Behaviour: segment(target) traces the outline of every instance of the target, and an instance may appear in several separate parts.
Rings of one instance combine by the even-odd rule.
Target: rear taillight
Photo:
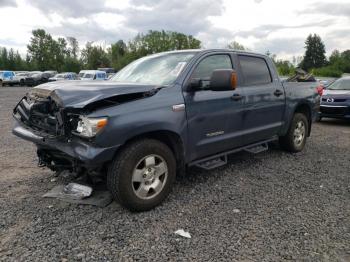
[[[320,85],[317,87],[316,88],[317,93],[321,96],[323,95],[323,91],[324,87],[321,85]]]

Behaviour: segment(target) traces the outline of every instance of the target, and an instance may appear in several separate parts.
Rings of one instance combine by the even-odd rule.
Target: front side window
[[[269,69],[265,60],[265,59],[257,57],[243,55],[239,55],[239,60],[244,80],[245,85],[259,85],[268,84],[272,82],[272,81]]]
[[[198,79],[202,80],[202,88],[204,89],[209,84],[210,78],[214,70],[223,69],[233,69],[231,60],[229,55],[211,55],[201,60],[195,69],[191,77],[193,79]]]

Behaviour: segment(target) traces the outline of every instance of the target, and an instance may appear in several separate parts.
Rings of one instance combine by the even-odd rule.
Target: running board
[[[262,144],[255,146],[254,146],[244,149],[244,151],[254,154],[257,154],[268,150],[268,143],[262,143]]]
[[[278,139],[277,135],[276,137],[246,146],[235,149],[218,154],[201,159],[192,162],[187,165],[190,166],[195,166],[208,170],[216,168],[224,165],[227,163],[227,159],[228,155],[242,151],[244,151],[255,154],[268,150],[268,143],[274,141]]]
[[[210,160],[200,162],[195,166],[208,170],[213,169],[227,164],[227,155],[223,155],[225,156],[218,157]]]

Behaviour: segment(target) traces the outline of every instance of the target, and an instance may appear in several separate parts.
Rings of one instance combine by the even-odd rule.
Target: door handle
[[[283,92],[281,90],[277,89],[276,91],[275,89],[274,95],[278,97],[279,96],[283,95]]]
[[[244,97],[239,94],[233,94],[231,97],[232,100],[237,101],[238,101],[240,100]]]

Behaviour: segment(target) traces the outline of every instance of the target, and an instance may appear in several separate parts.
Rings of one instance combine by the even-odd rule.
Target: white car
[[[79,76],[81,80],[107,80],[107,76],[106,72],[97,70],[82,70],[81,72],[80,70]]]
[[[57,74],[53,77],[49,78],[49,82],[55,81],[70,80],[77,80],[78,78],[76,73],[70,72],[66,72]]]

